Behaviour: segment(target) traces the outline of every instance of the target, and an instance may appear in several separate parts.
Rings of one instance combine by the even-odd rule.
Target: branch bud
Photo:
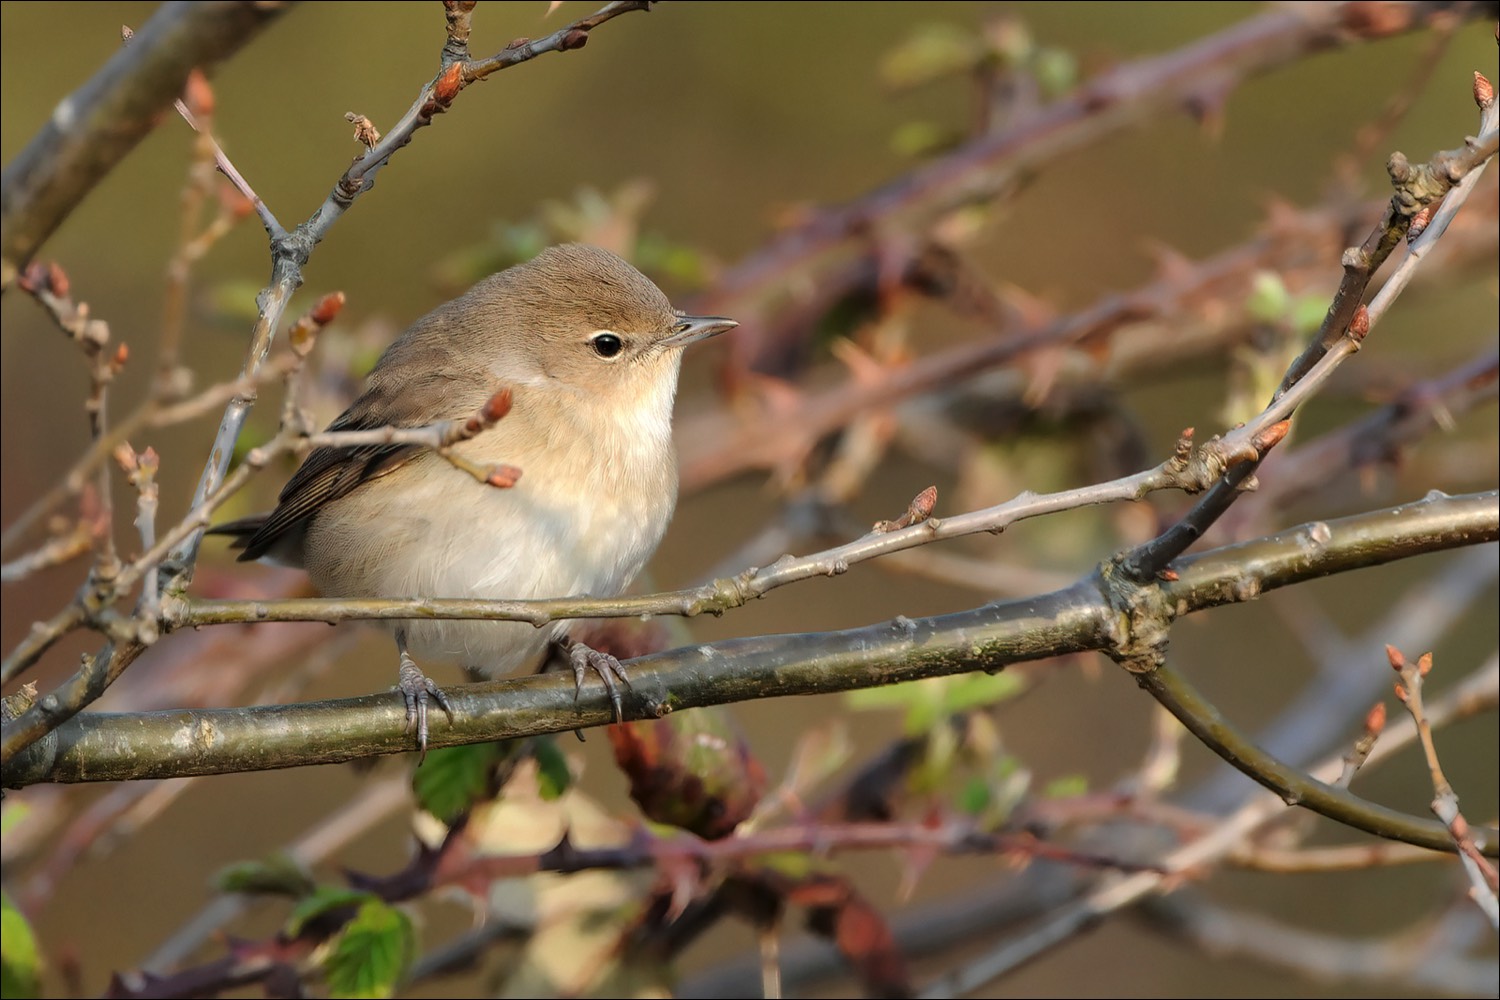
[[[453,101],[462,88],[464,67],[461,62],[455,62],[443,72],[433,86],[434,98],[439,105],[445,108]]]
[[[194,118],[203,120],[211,117],[215,110],[215,97],[212,87],[203,73],[195,68],[188,73],[183,92],[183,101]]]
[[[1291,428],[1291,419],[1286,419],[1278,422],[1264,429],[1253,437],[1252,444],[1262,456],[1272,448],[1284,440]]]
[[[1481,109],[1487,109],[1493,105],[1495,100],[1495,93],[1493,84],[1481,72],[1474,72],[1473,95],[1475,102]]]
[[[1405,667],[1406,662],[1402,653],[1393,645],[1387,644],[1385,647],[1386,654],[1392,669],[1399,673]]]
[[[127,475],[133,475],[139,469],[139,462],[137,454],[128,442],[122,442],[113,450],[112,454],[116,462]]]
[[[1414,243],[1427,228],[1440,203],[1430,203],[1420,210],[1411,220],[1406,236],[1408,244]]]
[[[354,125],[354,140],[371,149],[380,141],[381,135],[369,118],[352,111],[345,114],[345,120]]]
[[[340,290],[329,293],[322,297],[310,312],[310,317],[319,327],[325,326],[333,321],[341,311],[346,301],[345,293]]]
[[[1371,326],[1367,307],[1361,304],[1356,310],[1350,322],[1349,333],[1357,343],[1362,343],[1368,334]]]
[[[1377,737],[1383,732],[1387,719],[1386,709],[1384,703],[1376,703],[1367,714],[1364,721],[1364,730],[1368,737]]]

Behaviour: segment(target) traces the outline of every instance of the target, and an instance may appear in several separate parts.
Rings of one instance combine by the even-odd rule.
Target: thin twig
[[[1423,695],[1424,681],[1433,664],[1432,653],[1426,653],[1415,662],[1410,662],[1394,646],[1387,646],[1386,651],[1392,669],[1398,673],[1400,680],[1395,693],[1411,715],[1428,767],[1434,791],[1431,809],[1450,831],[1471,885],[1470,894],[1495,929],[1500,930],[1500,900],[1496,894],[1500,888],[1500,876],[1495,867],[1475,846],[1467,822],[1458,806],[1458,797],[1443,771],[1433,739],[1431,723],[1426,714]]]

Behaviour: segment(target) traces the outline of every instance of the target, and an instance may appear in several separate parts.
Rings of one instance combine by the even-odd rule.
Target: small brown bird
[[[476,465],[509,464],[523,472],[515,487],[500,490],[479,482],[430,450],[401,443],[318,449],[310,453],[281,493],[276,510],[212,529],[236,537],[243,561],[261,559],[304,568],[324,596],[525,599],[617,595],[632,581],[658,546],[675,507],[678,482],[671,419],[683,347],[737,326],[732,319],[681,315],[650,280],[612,252],[570,243],[492,276],[417,321],[387,349],[368,377],[366,389],[328,429],[414,428],[473,415],[503,387],[514,393],[510,415],[453,450]],[[393,623],[408,721],[425,751],[429,699],[449,711],[448,700],[412,659],[455,661],[472,675],[486,678],[541,666],[554,643],[566,647],[580,689],[587,669],[600,674],[619,718],[623,710],[616,679],[626,680],[618,660],[567,639],[568,620],[540,630],[524,622],[420,619]]]

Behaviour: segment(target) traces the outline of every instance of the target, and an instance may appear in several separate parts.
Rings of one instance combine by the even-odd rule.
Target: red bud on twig
[[[326,325],[335,319],[343,307],[346,301],[345,293],[341,291],[334,291],[323,296],[310,312],[311,320],[320,327]]]
[[[1360,305],[1356,310],[1349,326],[1349,334],[1358,342],[1362,342],[1368,334],[1370,329],[1370,320],[1367,306]]]
[[[1259,453],[1263,455],[1272,448],[1285,439],[1291,428],[1291,420],[1287,419],[1278,422],[1264,429],[1254,436],[1252,443]]]
[[[1493,105],[1495,98],[1494,85],[1481,73],[1476,71],[1474,75],[1473,96],[1476,103],[1481,109],[1486,109]]]
[[[215,109],[215,98],[213,90],[206,77],[199,69],[192,69],[187,77],[183,93],[183,101],[193,116],[201,121],[212,116]]]
[[[463,64],[455,61],[438,79],[433,86],[434,97],[438,104],[444,107],[449,106],[462,88]]]
[[[887,533],[905,528],[929,520],[935,508],[937,496],[937,486],[930,486],[918,494],[911,502],[905,512],[897,519],[890,521],[878,521],[871,530],[876,533]]]
[[[1429,204],[1424,207],[1412,218],[1407,231],[1406,238],[1409,244],[1415,242],[1427,228],[1440,202]]]

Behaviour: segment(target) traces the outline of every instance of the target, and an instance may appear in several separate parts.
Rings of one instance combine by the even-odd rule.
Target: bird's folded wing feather
[[[327,429],[332,432],[370,430],[388,427],[410,429],[466,415],[477,410],[494,390],[493,377],[456,364],[449,353],[441,350],[438,357],[427,357],[424,364],[385,364],[373,374],[368,388]],[[282,490],[277,508],[264,518],[238,557],[242,561],[252,561],[266,555],[288,533],[297,529],[324,506],[412,460],[424,450],[419,444],[377,444],[346,447],[320,447],[311,452]],[[420,369],[405,377],[412,368]]]

